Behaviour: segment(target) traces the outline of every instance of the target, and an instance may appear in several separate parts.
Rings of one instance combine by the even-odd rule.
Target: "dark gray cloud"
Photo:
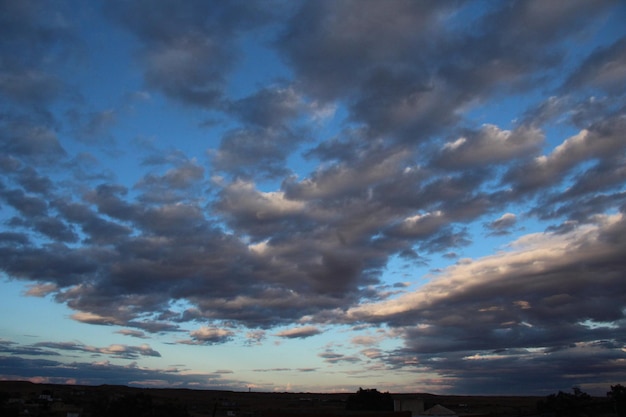
[[[32,356],[49,356],[53,357],[63,355],[67,356],[70,351],[88,353],[94,356],[101,356],[103,355],[121,359],[137,359],[141,356],[161,357],[160,353],[156,351],[146,344],[138,346],[132,346],[117,344],[106,347],[98,347],[86,345],[78,342],[40,342],[30,345],[21,345],[15,342],[4,340],[0,340],[0,350],[5,353],[10,353],[11,355]]]
[[[322,333],[322,330],[314,326],[307,326],[303,327],[295,328],[285,330],[275,334],[279,337],[292,339],[293,338],[307,338]]]
[[[168,170],[164,175],[160,176],[149,175],[143,178],[139,184],[139,186],[157,186],[164,189],[171,188],[186,188],[203,178],[204,171],[201,166],[193,163],[193,161],[188,161],[185,163],[178,167]]]
[[[499,235],[505,235],[511,233],[511,228],[515,226],[517,222],[517,216],[512,213],[506,213],[497,219],[490,222],[484,224],[485,228],[487,228],[492,234]]]
[[[237,37],[243,32],[251,30],[265,23],[271,14],[272,7],[265,7],[259,3],[240,1],[230,2],[226,4],[211,4],[201,1],[193,1],[182,4],[171,0],[155,1],[144,1],[129,3],[122,1],[105,2],[105,9],[110,18],[139,39],[140,43],[140,61],[146,85],[168,96],[187,104],[210,108],[220,107],[227,78],[237,58],[236,45]]]
[[[80,229],[84,236],[85,243],[104,244],[120,241],[132,233],[132,229],[125,225],[121,224],[102,218],[86,204],[58,199],[52,202],[53,206],[68,223],[73,224]]]
[[[268,88],[270,87],[261,89],[252,95],[234,102],[228,108],[229,112],[235,115],[245,123],[258,126],[262,128],[270,128],[283,126],[302,113],[306,108],[303,98],[291,87],[282,87]]]
[[[351,104],[351,115],[354,120],[365,123],[375,133],[393,132],[403,136],[422,138],[440,122],[449,122],[456,119],[449,110],[455,106],[455,93],[433,77],[433,68],[426,62],[437,44],[431,41],[443,32],[441,22],[458,2],[422,2],[394,1],[391,8],[373,1],[354,3],[325,1],[321,2],[304,2],[302,8],[292,19],[277,44],[295,70],[304,91],[322,100],[347,99]]]
[[[73,137],[83,142],[98,143],[105,143],[109,144],[113,142],[109,132],[112,126],[115,124],[118,117],[116,110],[110,109],[86,112],[76,109],[67,111],[66,116],[69,124],[74,127],[72,128]]]
[[[540,1],[516,1],[488,11],[476,18],[473,25],[463,25],[468,31],[459,36],[451,36],[449,41],[439,50],[444,58],[438,74],[453,87],[453,92],[460,88],[464,92],[459,96],[464,104],[469,100],[484,99],[489,95],[503,90],[515,93],[548,82],[546,75],[559,68],[566,58],[567,41],[572,35],[586,31],[593,31],[594,25],[599,25],[607,10],[616,3],[610,0],[592,4],[584,0],[570,2],[563,8],[558,8]],[[464,18],[461,13],[458,18]]]
[[[50,101],[61,93],[62,87],[60,79],[52,75],[33,71],[32,70],[25,73],[5,73],[0,80],[0,91],[9,98],[17,102],[23,102],[31,104],[42,102]]]
[[[279,48],[284,51],[288,61],[298,73],[298,78],[308,92],[326,99],[341,97],[353,91],[380,66],[384,67],[391,64],[418,64],[420,56],[420,46],[426,46],[431,35],[438,30],[438,14],[452,9],[456,3],[423,2],[395,1],[392,8],[374,1],[358,2],[306,1],[290,21],[278,42]]]
[[[613,116],[591,125],[565,140],[548,155],[542,155],[512,168],[504,176],[504,181],[512,186],[515,192],[526,193],[546,189],[560,184],[574,168],[587,162],[599,159],[609,161],[621,153],[624,147],[624,143],[621,139],[626,123],[623,115]]]
[[[24,193],[21,189],[13,189],[9,190],[2,190],[1,196],[4,201],[26,217],[33,217],[44,216],[47,214],[48,204],[44,199]]]
[[[214,389],[238,389],[249,384],[245,381],[223,378],[223,373],[196,373],[190,374],[183,369],[174,368],[170,369],[160,369],[141,367],[134,363],[127,365],[117,365],[107,361],[87,362],[73,362],[67,363],[54,360],[25,358],[20,356],[0,356],[0,371],[3,375],[13,379],[22,380],[29,380],[40,383],[73,383],[87,385],[98,385],[107,384],[137,386],[178,387]]]
[[[97,270],[98,252],[83,248],[75,250],[61,243],[56,243],[40,247],[30,245],[14,246],[9,240],[8,245],[0,247],[0,253],[3,259],[2,266],[3,271],[13,278],[37,282],[51,282],[62,288],[72,285],[77,285],[82,282],[86,274],[93,273]]]
[[[49,178],[42,176],[32,167],[28,166],[23,166],[16,173],[16,182],[27,192],[44,195],[50,194],[54,187],[54,183]]]
[[[621,38],[611,45],[593,52],[568,79],[563,86],[564,90],[583,87],[590,87],[602,89],[612,95],[617,94],[624,93],[624,81],[626,78],[626,38]]]
[[[519,126],[513,131],[504,131],[493,125],[486,125],[477,131],[468,131],[458,138],[445,144],[438,154],[434,159],[435,164],[450,169],[463,170],[493,164],[506,163],[515,158],[528,156],[536,153],[543,144],[544,134],[540,129],[527,126]]]
[[[9,155],[34,163],[42,163],[46,164],[55,163],[62,160],[67,154],[60,142],[58,136],[54,130],[45,124],[42,124],[34,118],[22,117],[13,117],[6,115],[0,115],[0,148],[4,154]]]
[[[379,184],[386,182],[402,173],[404,167],[410,167],[411,155],[407,149],[392,147],[388,147],[380,143],[372,146],[366,146],[362,151],[358,148],[353,152],[351,161],[338,161],[319,168],[308,177],[298,181],[293,178],[288,178],[283,182],[282,187],[289,199],[306,200],[323,200],[331,202],[343,199],[356,198],[366,198],[368,190]],[[358,140],[367,140],[362,135]]]
[[[287,166],[287,157],[310,139],[310,132],[302,120],[313,120],[319,110],[313,104],[305,102],[304,98],[293,86],[277,86],[261,88],[250,96],[226,104],[224,110],[242,123],[243,127],[229,130],[222,138],[219,148],[211,152],[212,163],[216,172],[230,174],[233,178],[248,179],[284,178],[292,172]]]
[[[63,92],[65,83],[57,72],[64,62],[74,56],[78,41],[66,16],[70,10],[61,3],[51,3],[43,1],[20,2],[2,1],[0,5],[0,36],[4,42],[0,54],[0,106],[5,107],[7,99],[16,104],[23,105],[37,111],[43,111],[42,104],[52,101]]]
[[[60,218],[45,216],[47,217],[34,218],[30,219],[33,223],[33,229],[45,236],[57,242],[70,243],[74,243],[78,241],[78,235],[64,222]]]
[[[60,354],[56,352],[37,346],[32,345],[28,346],[21,345],[15,342],[3,339],[0,339],[0,352],[9,354],[17,356],[17,355],[34,356],[59,356]]]
[[[250,179],[254,177],[265,178],[280,178],[288,175],[290,171],[285,164],[287,157],[305,139],[300,136],[299,132],[295,132],[284,126],[277,127],[253,127],[234,130],[229,132],[223,137],[219,149],[212,154],[212,161],[216,170],[228,172],[236,178]]]
[[[278,43],[297,75],[307,93],[325,100],[336,99],[349,100],[352,120],[364,123],[374,134],[391,134],[411,142],[422,141],[443,128],[460,120],[457,116],[459,110],[477,100],[483,100],[501,89],[512,90],[530,87],[561,62],[564,56],[563,41],[585,21],[602,15],[611,1],[591,5],[584,1],[576,1],[557,11],[553,6],[534,1],[508,3],[478,16],[472,14],[470,5],[463,2],[414,2],[398,0],[390,7],[374,1],[358,2],[358,6],[350,2],[307,1],[289,23]]]
[[[161,204],[174,203],[186,200],[190,194],[194,191],[198,192],[204,178],[204,168],[193,160],[176,161],[173,167],[169,169],[163,174],[153,173],[146,174],[135,186],[135,188],[141,190],[142,194],[140,198],[141,202]]]
[[[29,239],[27,235],[21,233],[9,232],[2,232],[0,235],[0,240],[5,244],[7,243],[15,245],[26,245],[29,243]]]
[[[603,396],[611,382],[621,380],[621,374],[624,370],[618,359],[622,356],[611,342],[600,341],[589,343],[572,345],[555,352],[550,352],[522,349],[509,349],[476,353],[472,351],[441,355],[425,355],[419,357],[419,364],[413,364],[410,368],[424,372],[436,372],[447,376],[436,380],[431,384],[445,386],[453,383],[456,392],[472,395],[483,395],[487,392],[502,395],[519,395],[520,391],[532,392],[538,395],[548,395],[560,390],[566,392],[571,390],[572,386],[579,386],[583,391],[595,393],[599,396]],[[403,362],[412,357],[410,350],[397,352],[388,359],[391,366],[398,364],[403,368],[408,366]]]

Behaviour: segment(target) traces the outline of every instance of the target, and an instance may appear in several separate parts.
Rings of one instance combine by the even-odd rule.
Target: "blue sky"
[[[0,378],[42,382],[271,391],[353,392],[364,386],[386,391],[470,394],[547,394],[576,387],[602,395],[613,385],[626,382],[625,204],[626,200],[626,7],[619,1],[293,1],[42,1],[0,2]]]

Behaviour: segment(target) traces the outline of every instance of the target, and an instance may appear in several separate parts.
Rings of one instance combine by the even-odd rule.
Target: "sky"
[[[626,379],[626,3],[606,0],[445,1],[361,0],[263,1],[147,0],[0,0],[0,379],[73,384],[294,392],[355,392],[360,387],[400,393],[546,395],[575,387],[601,396]]]

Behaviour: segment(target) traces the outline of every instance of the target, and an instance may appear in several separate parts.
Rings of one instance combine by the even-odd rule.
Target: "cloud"
[[[51,128],[34,120],[21,117],[12,119],[3,117],[0,121],[0,125],[2,128],[0,135],[0,148],[5,154],[16,156],[26,161],[47,164],[55,163],[63,160],[67,153],[61,144],[57,135]]]
[[[262,342],[266,337],[266,332],[262,330],[255,330],[247,333],[246,336],[247,341],[245,342],[249,345],[258,345],[262,344]]]
[[[228,132],[223,138],[219,148],[211,155],[215,170],[228,172],[236,178],[248,179],[258,176],[262,178],[279,178],[291,172],[285,167],[286,158],[303,140],[298,134],[285,127],[249,127]]]
[[[351,119],[361,122],[378,135],[390,134],[404,141],[419,141],[459,120],[458,115],[463,109],[499,90],[521,88],[536,81],[537,73],[556,67],[563,57],[561,41],[577,27],[577,22],[600,16],[610,2],[603,2],[591,6],[584,2],[573,2],[557,13],[553,7],[535,2],[516,2],[505,7],[497,7],[478,15],[467,12],[464,2],[452,3],[393,1],[393,7],[383,7],[375,1],[337,3],[330,1],[304,3],[288,24],[278,41],[278,48],[286,57],[308,94],[323,100],[348,98]]]
[[[529,192],[557,185],[575,167],[590,160],[598,159],[610,161],[614,155],[622,150],[624,145],[619,139],[626,126],[626,120],[621,116],[607,118],[601,122],[595,123],[566,139],[548,155],[537,156],[533,160],[512,168],[504,177],[504,181],[511,184],[517,192]]]
[[[228,130],[222,137],[219,148],[209,152],[215,171],[221,174],[227,174],[237,179],[248,179],[252,178],[269,179],[281,178],[292,173],[287,167],[287,158],[303,144],[311,141],[311,127],[305,123],[319,119],[324,110],[317,102],[307,102],[294,86],[278,86],[261,88],[247,97],[228,103],[224,111],[242,122],[242,127]]]
[[[0,102],[4,102],[6,97],[13,102],[30,108],[41,109],[41,105],[57,98],[64,90],[65,85],[59,74],[54,73],[67,61],[73,62],[78,48],[79,42],[68,22],[69,9],[60,5],[53,5],[39,1],[20,4],[14,4],[7,2],[0,3],[0,33],[3,40],[2,56],[12,58],[3,62],[0,72]],[[51,19],[52,14],[57,18]]]
[[[611,45],[599,49],[593,52],[566,81],[563,88],[568,89],[584,86],[599,88],[613,94],[623,92],[624,81],[626,80],[626,72],[624,68],[626,65],[626,38],[621,38]]]
[[[351,343],[352,343],[356,345],[369,346],[374,345],[378,343],[380,339],[378,337],[370,336],[357,336],[353,338],[352,337]]]
[[[147,338],[144,332],[136,330],[127,329],[123,329],[115,332],[121,334],[123,335],[140,338]]]
[[[86,312],[79,312],[72,315],[71,318],[75,320],[83,323],[103,325],[122,324],[119,320],[113,317],[101,316],[97,314]]]
[[[76,109],[72,109],[66,113],[66,117],[69,119],[69,123],[74,126],[73,133],[78,140],[86,142],[98,142],[111,143],[110,129],[114,126],[118,118],[117,110],[111,109],[107,109],[100,111],[85,112]]]
[[[298,228],[302,221],[306,221],[306,204],[301,201],[290,199],[282,192],[261,192],[256,189],[253,183],[242,181],[230,184],[221,191],[220,199],[216,203],[216,208],[232,219],[233,225],[240,229],[246,230],[252,237],[265,236],[274,232],[278,225],[287,226],[291,223]]]
[[[52,180],[49,178],[40,174],[34,167],[23,164],[18,160],[12,157],[5,157],[1,165],[6,175],[14,178],[15,183],[22,187],[25,192],[45,196],[51,195],[55,186]]]
[[[105,9],[110,18],[135,36],[140,42],[140,60],[144,78],[147,86],[185,104],[210,108],[220,108],[228,73],[232,70],[237,57],[234,47],[235,41],[241,33],[255,28],[267,21],[269,12],[258,4],[250,4],[246,2],[234,2],[222,5],[210,5],[200,1],[194,1],[181,5],[169,0],[155,2],[139,2],[130,4],[122,1],[107,2]]]
[[[517,216],[512,213],[506,213],[502,215],[502,216],[495,220],[484,224],[485,228],[489,229],[491,234],[498,235],[505,235],[510,233],[510,229],[516,225],[517,221]]]
[[[255,369],[252,371],[257,372],[280,372],[291,371],[291,368],[271,368],[269,369]]]
[[[327,350],[317,355],[322,358],[323,358],[325,362],[332,364],[336,364],[344,362],[350,363],[354,363],[362,361],[358,357],[350,355],[346,355],[329,350]]]
[[[350,164],[339,163],[321,167],[308,178],[298,182],[289,178],[282,184],[288,198],[309,200],[316,199],[329,199],[340,198],[348,195],[353,196],[367,191],[368,187],[385,182],[399,174],[403,165],[407,164],[410,154],[406,149],[388,148],[381,146],[375,146],[371,148],[366,148],[361,152],[354,153]]]
[[[134,188],[142,191],[140,198],[141,202],[152,203],[170,204],[183,201],[187,199],[190,192],[201,185],[204,178],[204,168],[198,164],[196,160],[175,161],[174,167],[169,169],[162,174],[152,173],[148,173],[138,181]]]
[[[298,338],[306,338],[323,333],[320,329],[314,326],[305,326],[303,327],[298,327],[282,331],[276,334],[278,337],[291,339]]]
[[[40,342],[35,344],[35,347],[43,347],[55,350],[76,351],[107,355],[117,358],[128,359],[136,359],[143,356],[161,357],[160,353],[152,349],[149,345],[145,344],[138,346],[130,346],[118,344],[111,345],[107,347],[95,347],[73,342]]]
[[[190,331],[191,340],[180,341],[179,343],[190,344],[206,344],[208,345],[225,343],[232,339],[235,334],[233,331],[226,329],[214,327],[208,327],[204,326],[200,328],[191,332]]]
[[[294,15],[279,39],[278,46],[285,54],[290,63],[304,83],[307,91],[326,99],[344,94],[358,86],[377,62],[416,62],[419,57],[410,57],[418,47],[425,44],[428,35],[435,30],[437,21],[434,17],[449,6],[430,4],[416,4],[404,1],[395,2],[393,7],[385,7],[374,1],[354,3],[346,2],[340,4],[330,1],[304,2],[298,12]],[[379,19],[371,19],[375,15]]]
[[[68,201],[60,199],[56,199],[51,203],[56,211],[69,223],[73,224],[80,229],[83,234],[85,243],[98,244],[104,244],[122,240],[127,237],[132,233],[132,229],[126,225],[109,220],[102,217],[86,204],[80,202]]]
[[[21,355],[34,356],[61,356],[58,352],[51,351],[47,349],[43,349],[40,347],[35,345],[27,346],[20,345],[16,342],[10,341],[11,340],[0,339],[0,352],[5,353],[11,354],[13,356]]]
[[[45,216],[47,213],[47,202],[40,198],[33,196],[26,195],[21,189],[14,189],[12,190],[2,190],[2,199],[17,210],[23,215],[28,217]]]
[[[518,239],[508,251],[448,267],[440,276],[416,291],[391,300],[358,306],[348,311],[346,320],[375,323],[384,322],[405,332],[405,347],[400,351],[416,355],[421,368],[456,376],[465,381],[482,376],[486,379],[482,389],[493,390],[502,379],[536,381],[537,373],[551,379],[559,386],[569,383],[590,383],[595,381],[595,373],[585,371],[569,377],[570,362],[564,360],[565,355],[581,356],[591,350],[598,352],[598,358],[580,365],[586,369],[609,367],[624,343],[618,330],[625,324],[622,306],[625,300],[616,294],[620,284],[621,255],[624,243],[620,236],[625,226],[623,215],[598,216],[593,225],[580,226],[567,233],[531,234]],[[530,368],[517,367],[521,360]],[[467,381],[463,388],[472,391]],[[600,324],[589,326],[588,321]]]
[[[177,369],[164,369],[140,367],[135,363],[124,365],[116,365],[107,361],[99,362],[81,362],[77,361],[67,363],[54,360],[40,359],[30,359],[17,356],[0,356],[0,373],[4,376],[14,380],[28,380],[41,383],[56,383],[63,384],[70,380],[75,380],[77,384],[92,385],[112,384],[117,385],[146,386],[145,381],[159,381],[155,386],[164,388],[171,387],[196,389],[200,388],[211,389],[232,389],[246,385],[246,381],[223,378],[221,373],[190,373]]]
[[[231,103],[228,110],[242,120],[245,124],[265,128],[277,128],[285,125],[306,109],[306,105],[301,97],[293,87],[266,87],[257,91],[252,95]]]
[[[493,125],[485,125],[480,130],[470,132],[459,138],[444,145],[434,160],[435,164],[449,169],[460,170],[493,164],[509,162],[511,159],[524,157],[537,152],[544,141],[544,134],[539,129],[527,126],[520,126],[513,131],[503,130]]]
[[[470,352],[453,355],[448,354],[445,359],[440,357],[424,358],[422,364],[418,368],[425,372],[434,371],[454,378],[453,383],[456,392],[478,395],[488,392],[504,395],[518,395],[520,385],[529,391],[547,395],[557,390],[567,391],[572,385],[579,386],[585,391],[596,391],[598,386],[607,386],[606,380],[618,380],[623,368],[618,359],[621,355],[610,342],[599,341],[572,345],[555,352],[548,352],[544,350],[524,350],[486,351],[476,355]]]
[[[384,351],[382,349],[374,348],[369,348],[361,350],[361,353],[369,359],[372,360],[383,358],[385,355]]]
[[[131,346],[118,344],[114,344],[107,347],[97,347],[91,346],[78,342],[40,342],[30,345],[19,345],[18,343],[6,340],[0,340],[0,351],[14,355],[39,356],[61,356],[63,351],[72,351],[89,353],[95,355],[107,355],[115,358],[126,359],[137,359],[141,356],[161,357],[160,353],[156,351],[146,344],[138,346]]]
[[[469,262],[460,263],[445,270],[440,277],[416,291],[392,300],[357,307],[349,311],[349,316],[394,322],[404,320],[425,308],[431,318],[429,305],[436,306],[438,300],[468,302],[467,307],[476,309],[500,306],[510,314],[519,312],[499,303],[489,305],[491,295],[500,294],[518,297],[514,300],[524,299],[515,280],[524,275],[528,289],[536,290],[528,294],[545,301],[560,294],[574,295],[571,291],[584,291],[586,280],[593,279],[592,271],[580,271],[578,283],[567,284],[568,272],[584,262],[590,265],[601,265],[601,261],[615,257],[621,249],[621,242],[616,235],[625,225],[621,214],[612,216],[599,216],[593,225],[581,226],[566,234],[533,234],[522,237],[512,244],[511,250]],[[466,315],[450,312],[434,320],[460,320],[459,323],[477,319],[476,314]],[[622,316],[618,310],[619,300],[613,300],[606,308],[615,312],[607,315],[617,319]],[[558,274],[544,284],[540,284],[542,277],[553,272]],[[608,297],[610,293],[597,287],[598,297]],[[606,284],[613,285],[615,276],[605,274]],[[590,314],[597,320],[604,321],[609,317],[596,316],[586,309],[584,314]],[[495,325],[500,317],[488,317]],[[482,297],[478,295],[481,291],[486,291]],[[516,323],[524,321],[519,316]],[[547,315],[541,319],[550,320]],[[510,321],[501,318],[502,323]],[[577,293],[581,298],[584,293]],[[525,300],[532,305],[532,300]]]
[[[62,89],[62,84],[59,78],[52,75],[33,70],[30,70],[20,74],[14,73],[5,73],[0,79],[0,91],[7,96],[18,102],[36,103],[38,101],[44,102],[49,101],[58,96]]]
[[[33,284],[28,287],[28,289],[25,293],[25,295],[37,297],[44,297],[59,290],[55,284]]]

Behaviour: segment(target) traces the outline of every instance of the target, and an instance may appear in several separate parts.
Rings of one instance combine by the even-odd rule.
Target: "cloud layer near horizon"
[[[361,361],[368,370],[416,370],[439,377],[432,386],[456,392],[492,392],[509,380],[512,392],[539,392],[544,388],[616,383],[624,371],[626,289],[624,282],[626,175],[626,32],[614,23],[626,15],[624,5],[616,1],[510,2],[500,4],[426,1],[178,2],[163,0],[146,2],[109,1],[73,9],[74,2],[0,2],[0,211],[0,268],[8,279],[26,283],[29,296],[48,297],[71,308],[73,321],[113,327],[120,334],[145,338],[174,333],[178,345],[217,345],[245,339],[252,348],[271,336],[291,340],[314,338],[337,325],[386,330],[403,347],[384,350],[375,341],[357,355],[328,349],[317,354],[328,363]],[[37,349],[73,350],[130,359],[160,355],[148,345],[96,347],[50,340],[13,354],[37,355]],[[384,275],[397,259],[417,269],[436,258],[452,259],[450,265],[425,277],[410,276],[409,281],[430,280],[422,286],[391,282]],[[119,41],[127,53],[124,72],[104,75],[117,69],[114,56],[104,64],[91,48]],[[469,260],[455,255],[487,238],[516,237],[502,252],[486,248]],[[171,126],[186,126],[176,134],[201,139],[149,138],[167,131],[168,122],[142,116],[166,104]],[[30,359],[17,366],[5,357],[0,374],[17,376]],[[82,16],[111,36],[105,40],[86,28]],[[106,84],[113,92],[103,93],[94,77]],[[180,111],[190,115],[183,123],[173,117]]]

